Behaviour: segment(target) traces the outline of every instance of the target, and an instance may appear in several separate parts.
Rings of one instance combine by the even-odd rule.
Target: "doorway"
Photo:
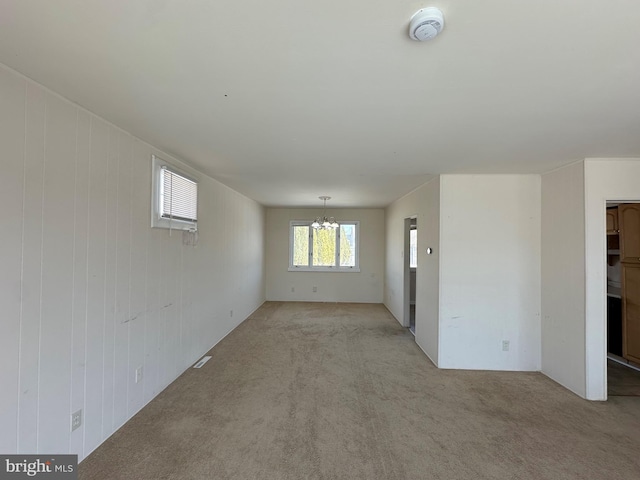
[[[628,202],[607,202],[606,215],[606,252],[607,263],[606,267],[607,279],[606,303],[607,307],[607,390],[608,396],[640,396],[640,204]]]
[[[415,336],[416,320],[416,290],[417,260],[417,216],[405,218],[404,227],[404,252],[406,252],[403,257],[404,263],[404,318],[403,325],[408,328]]]

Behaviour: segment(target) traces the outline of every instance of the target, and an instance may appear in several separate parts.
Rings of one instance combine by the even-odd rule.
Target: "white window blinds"
[[[197,222],[197,183],[171,170],[167,166],[162,166],[160,184],[161,189],[160,196],[160,215],[162,218],[179,220],[193,222]]]

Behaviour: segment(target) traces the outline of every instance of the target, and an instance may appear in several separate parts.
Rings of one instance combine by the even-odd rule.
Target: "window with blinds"
[[[160,173],[161,177],[160,181],[161,185],[160,200],[160,216],[164,218],[180,220],[192,222],[197,222],[197,183],[171,170],[166,166],[162,166]]]
[[[167,162],[156,156],[152,156],[153,179],[152,192],[152,227],[187,230],[197,230],[197,222],[198,184],[196,180]]]

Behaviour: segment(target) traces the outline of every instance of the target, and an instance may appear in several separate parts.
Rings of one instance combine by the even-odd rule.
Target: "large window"
[[[340,222],[340,227],[336,229],[314,229],[309,221],[292,221],[290,225],[290,258],[289,271],[359,271],[358,244],[359,222],[355,221],[345,222]]]
[[[152,227],[169,228],[185,230],[197,230],[197,208],[198,186],[196,179],[156,156],[152,156],[153,183],[152,188]]]

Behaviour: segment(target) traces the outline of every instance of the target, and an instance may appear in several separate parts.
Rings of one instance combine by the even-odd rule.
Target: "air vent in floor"
[[[197,362],[193,367],[194,368],[201,368],[207,361],[211,359],[211,356],[205,356]]]

